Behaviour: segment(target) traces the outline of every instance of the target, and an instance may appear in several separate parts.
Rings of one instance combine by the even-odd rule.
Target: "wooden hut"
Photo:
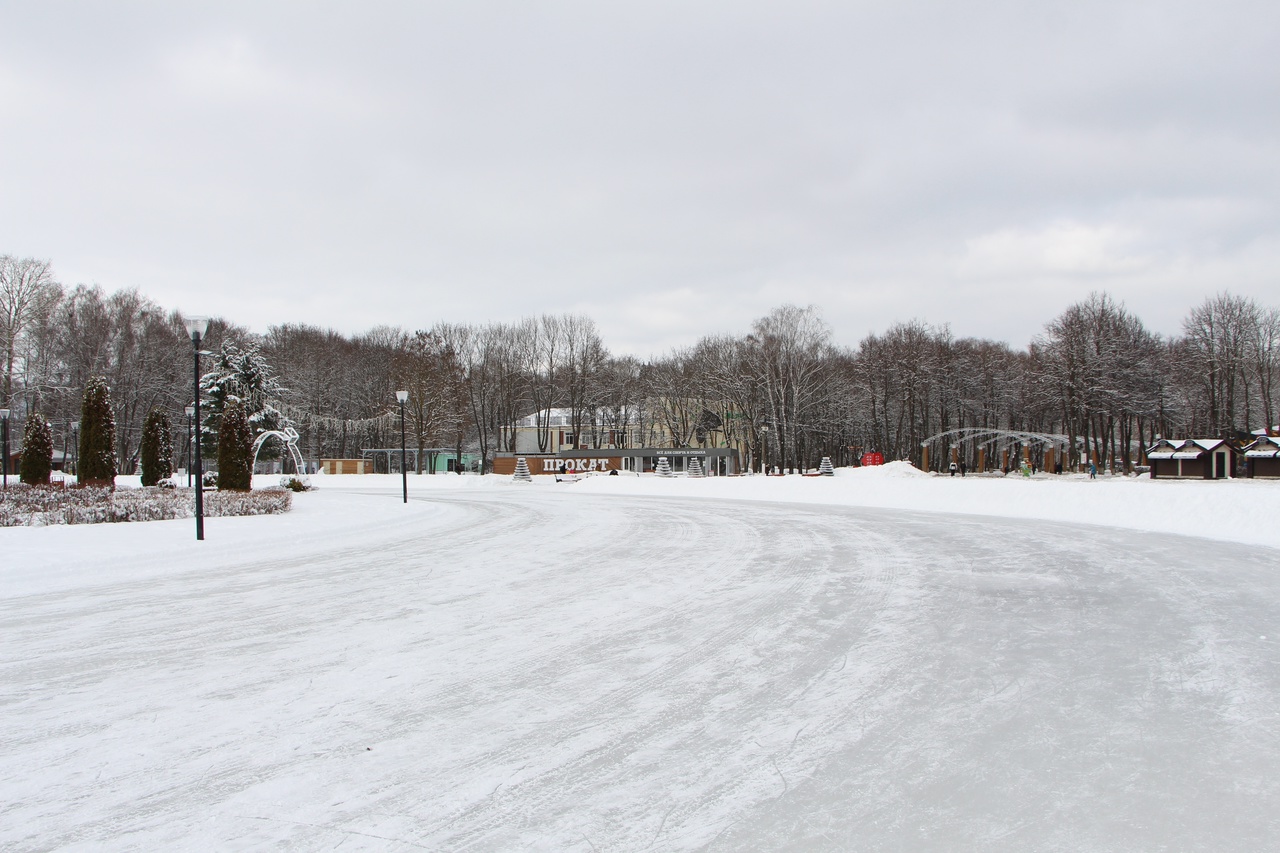
[[[1151,478],[1188,479],[1222,479],[1232,477],[1235,469],[1237,450],[1231,443],[1222,439],[1161,439],[1148,449],[1146,454],[1149,461]]]
[[[1280,478],[1280,437],[1266,435],[1262,435],[1244,448],[1246,476],[1252,478]]]

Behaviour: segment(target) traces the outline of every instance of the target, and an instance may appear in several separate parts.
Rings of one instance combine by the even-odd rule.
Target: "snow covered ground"
[[[889,466],[830,478],[594,478],[570,485],[489,477],[411,477],[407,506],[397,477],[319,477],[288,516],[208,520],[206,542],[193,542],[193,522],[0,530],[0,849],[741,850],[1266,850],[1280,837],[1280,652],[1280,540],[1275,532],[1280,484],[1128,480],[936,478]]]

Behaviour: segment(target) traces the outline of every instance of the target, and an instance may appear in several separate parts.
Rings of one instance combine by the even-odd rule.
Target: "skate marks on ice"
[[[856,738],[823,755],[806,786],[755,809],[710,845],[712,850],[1261,850],[1275,844],[1280,784],[1272,769],[1280,755],[1280,658],[1272,641],[1280,614],[1280,554],[1271,550],[1068,525],[1030,525],[952,517],[898,523],[905,546],[919,561],[920,596],[908,617],[910,641],[867,647],[864,653],[881,661],[884,691],[859,701],[871,724]]]
[[[15,640],[3,657],[5,729],[1,842],[14,847],[188,846],[470,850],[815,849],[1255,849],[1274,834],[1277,662],[1269,642],[1280,606],[1275,552],[1076,526],[787,505],[503,493],[432,498],[445,508],[420,527],[372,529],[365,541],[285,560],[245,561],[196,578],[101,587],[2,605],[0,628]]]

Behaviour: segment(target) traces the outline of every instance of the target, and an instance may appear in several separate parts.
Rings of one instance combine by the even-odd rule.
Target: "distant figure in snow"
[[[958,470],[957,462],[953,461],[949,465],[950,476],[954,477]]]
[[[1090,460],[1089,467],[1089,475],[1090,479],[1096,479],[1097,474],[1097,470],[1096,463]]]
[[[562,462],[558,465],[556,477],[556,482],[561,482],[561,478],[565,475],[566,471],[566,465]]]
[[[967,466],[965,462],[961,461],[959,466],[960,474],[963,478],[965,475],[967,470]]]

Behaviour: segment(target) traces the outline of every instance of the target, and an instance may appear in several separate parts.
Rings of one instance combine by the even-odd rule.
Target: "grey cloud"
[[[40,6],[10,11],[0,41],[0,227],[9,253],[49,256],[63,279],[135,287],[176,308],[216,311],[257,327],[297,320],[355,330],[383,322],[508,319],[536,311],[591,310],[615,347],[642,353],[742,326],[780,300],[819,303],[844,340],[913,316],[1021,344],[1072,299],[1105,288],[1167,332],[1182,314],[1166,307],[1227,287],[1275,302],[1277,163],[1280,11],[1251,4],[738,4],[381,4],[342,8],[280,3],[188,8]]]

